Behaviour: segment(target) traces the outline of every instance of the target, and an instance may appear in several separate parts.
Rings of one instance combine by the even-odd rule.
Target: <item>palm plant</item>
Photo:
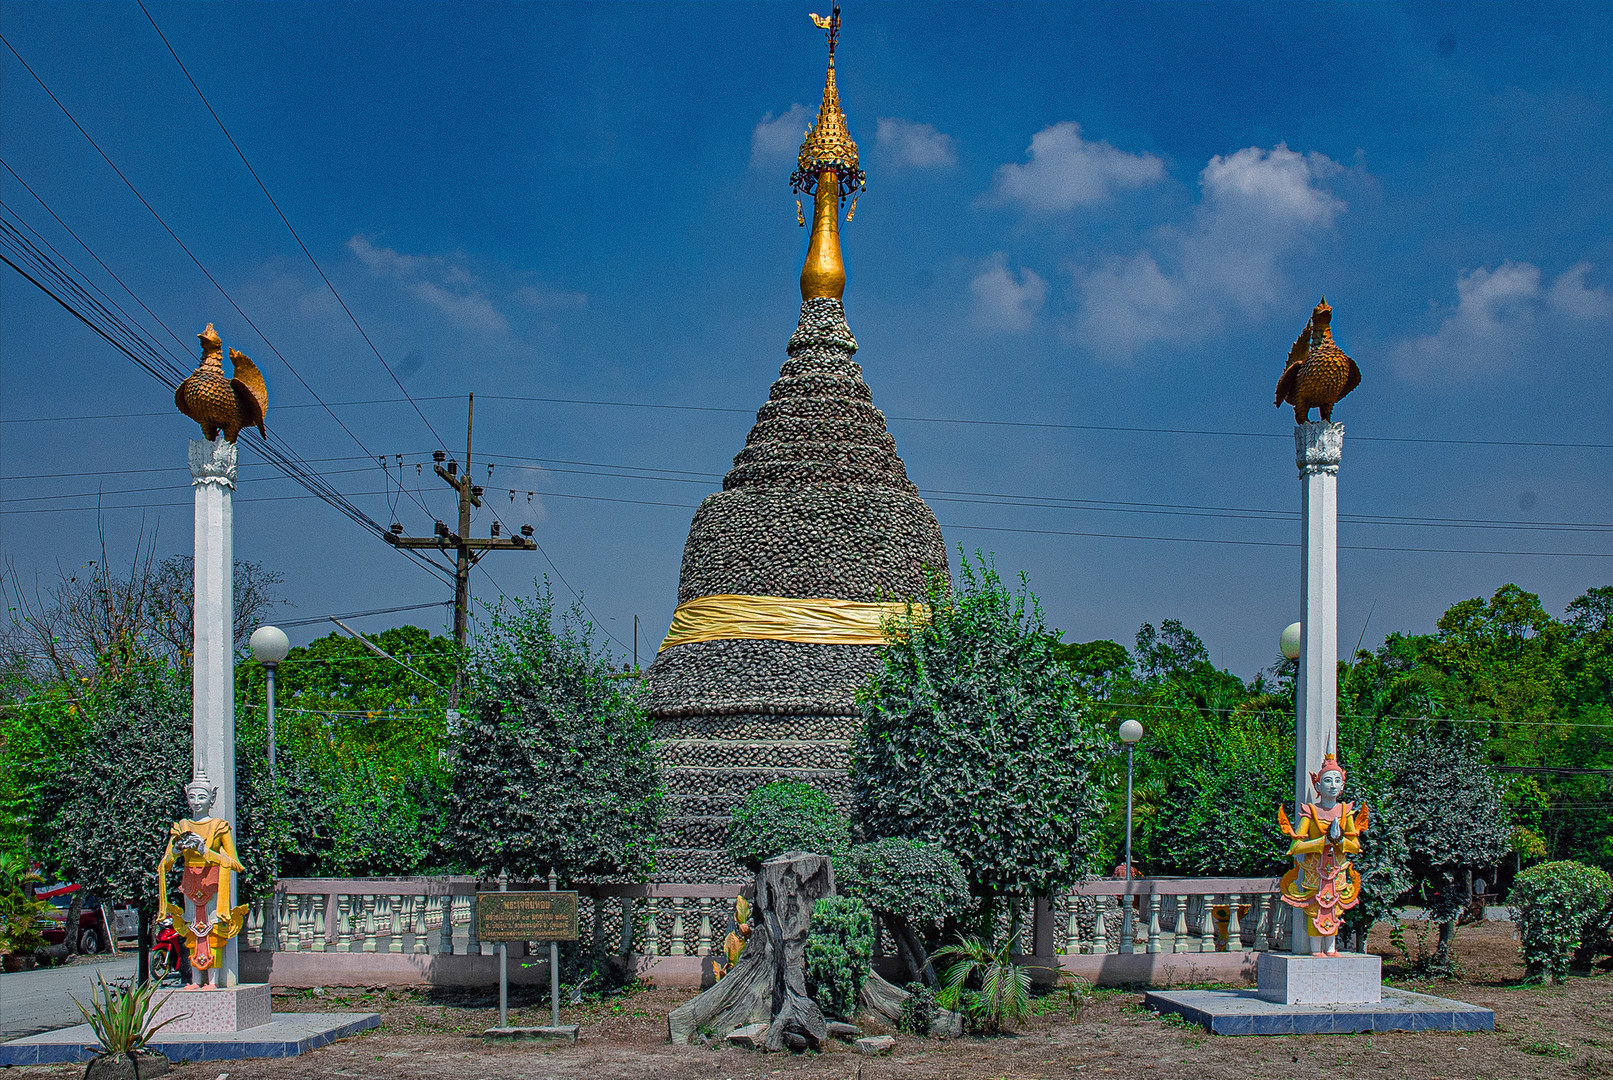
[[[105,1056],[128,1056],[145,1047],[160,1029],[189,1014],[171,1017],[159,1023],[153,1024],[157,1011],[168,998],[154,999],[159,984],[150,981],[136,986],[127,986],[116,983],[107,984],[98,973],[88,1010],[75,996],[74,1001],[87,1022]]]
[[[964,936],[956,944],[937,949],[932,958],[938,962],[952,961],[943,975],[945,986],[936,999],[944,1008],[964,1013],[971,1025],[986,1034],[997,1034],[1026,1020],[1030,1014],[1030,975],[1026,969],[1011,962],[1012,935],[995,949],[976,936]],[[972,980],[978,988],[967,987]]]

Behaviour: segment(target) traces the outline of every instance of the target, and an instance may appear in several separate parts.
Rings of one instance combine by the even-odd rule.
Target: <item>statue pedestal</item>
[[[1258,989],[1257,995],[1261,1000],[1289,1005],[1319,1005],[1377,1003],[1382,1000],[1381,957],[1371,954],[1348,953],[1335,957],[1264,952],[1260,954],[1257,967]]]
[[[270,986],[266,983],[255,983],[217,989],[179,989],[171,991],[158,990],[159,1005],[153,1023],[160,1023],[172,1017],[177,1019],[159,1032],[160,1037],[169,1038],[176,1034],[199,1033],[230,1033],[262,1026],[271,1022],[271,1005]]]

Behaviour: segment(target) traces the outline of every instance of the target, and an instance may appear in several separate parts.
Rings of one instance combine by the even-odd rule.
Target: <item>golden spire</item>
[[[835,78],[834,56],[840,25],[840,10],[837,3],[828,19],[812,13],[812,21],[827,33],[829,60],[821,106],[816,121],[807,132],[798,156],[798,167],[790,179],[793,191],[814,197],[814,214],[809,249],[801,275],[802,300],[819,297],[839,299],[844,294],[845,274],[839,244],[838,206],[849,196],[853,197],[851,212],[855,210],[855,195],[865,188],[865,176],[858,166],[857,146],[850,136],[839,101]]]

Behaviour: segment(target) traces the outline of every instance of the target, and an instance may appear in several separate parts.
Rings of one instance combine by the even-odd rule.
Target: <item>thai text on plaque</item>
[[[577,893],[573,891],[483,892],[477,896],[477,931],[480,939],[490,941],[569,941],[578,939]]]

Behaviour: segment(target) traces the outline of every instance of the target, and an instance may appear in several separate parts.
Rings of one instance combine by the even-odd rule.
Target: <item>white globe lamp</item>
[[[1298,660],[1301,650],[1301,623],[1297,622],[1291,624],[1282,631],[1279,643],[1281,654],[1289,660]]]

